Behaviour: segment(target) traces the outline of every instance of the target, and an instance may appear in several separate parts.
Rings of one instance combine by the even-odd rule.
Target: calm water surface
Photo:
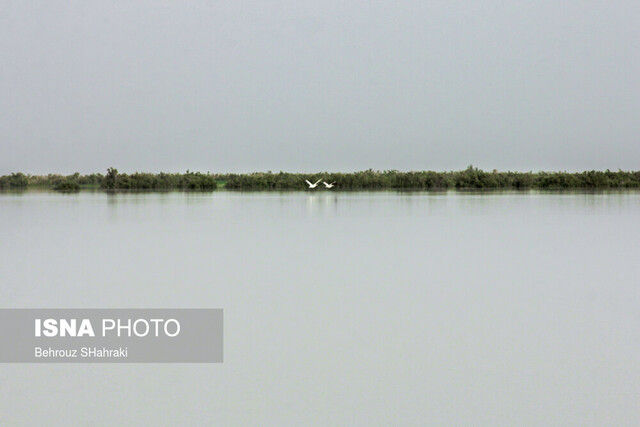
[[[131,425],[545,425],[640,425],[640,193],[586,194],[337,193],[220,193],[64,194],[37,192],[0,194],[0,305],[5,308],[58,307],[150,308],[159,307],[221,307],[225,309],[225,364],[55,365],[0,364],[0,425]]]

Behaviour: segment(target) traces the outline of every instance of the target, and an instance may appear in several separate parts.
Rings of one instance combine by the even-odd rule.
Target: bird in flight
[[[317,182],[313,184],[307,180],[305,180],[308,185],[310,189],[316,188],[318,185],[322,180],[318,180]]]
[[[336,182],[328,183],[324,181],[323,182],[324,186],[329,189],[330,188],[335,187],[333,186],[337,183]]]

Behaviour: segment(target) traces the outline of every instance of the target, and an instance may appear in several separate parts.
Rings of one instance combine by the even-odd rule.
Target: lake
[[[4,425],[111,425],[120,424],[175,425],[631,425],[640,423],[640,193],[548,193],[302,192],[124,193],[84,192],[73,194],[31,191],[0,194],[0,303],[5,308],[224,308],[224,364],[0,364],[0,423]]]

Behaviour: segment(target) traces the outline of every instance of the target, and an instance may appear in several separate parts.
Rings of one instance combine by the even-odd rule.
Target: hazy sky
[[[32,173],[104,172],[111,165],[122,171],[241,171],[264,170],[308,171],[378,169],[459,169],[471,164],[487,169],[537,170],[640,169],[640,3],[636,1],[427,1],[423,0],[363,1],[304,0],[288,1],[0,1],[0,174],[16,171]]]

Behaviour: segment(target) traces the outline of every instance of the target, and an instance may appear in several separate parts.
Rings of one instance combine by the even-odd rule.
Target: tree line
[[[320,179],[329,182],[337,182],[336,188],[348,190],[403,189],[428,190],[463,189],[543,189],[547,190],[570,189],[640,189],[640,171],[633,172],[587,171],[578,173],[556,172],[488,172],[470,166],[463,171],[442,172],[426,171],[404,172],[395,170],[381,171],[369,170],[351,173],[327,173],[303,174],[279,172],[272,173],[232,174],[226,176],[225,188],[247,190],[302,190],[307,188],[305,179],[314,182]]]
[[[0,189],[39,188],[45,188],[63,191],[74,191],[82,189],[128,190],[169,190],[173,189],[184,190],[213,190],[217,188],[217,181],[214,175],[188,171],[184,173],[161,173],[157,174],[136,172],[132,174],[120,173],[114,168],[109,168],[105,175],[98,173],[87,175],[76,174],[65,176],[57,174],[41,175],[26,175],[22,173],[14,173],[0,177]]]
[[[109,168],[105,175],[98,173],[87,175],[74,174],[65,176],[57,174],[41,175],[28,175],[21,173],[0,176],[0,189],[45,188],[63,191],[73,191],[85,188],[113,190],[203,190],[210,191],[220,187],[232,190],[303,190],[307,188],[305,180],[316,181],[320,179],[337,183],[336,189],[352,190],[401,189],[426,190],[467,189],[536,189],[551,190],[574,189],[640,189],[640,171],[588,171],[575,173],[561,172],[489,172],[470,166],[466,170],[445,172],[425,171],[403,172],[395,170],[379,171],[369,170],[350,173],[317,173],[307,174],[279,172],[239,174],[213,174],[188,171],[184,173],[120,173],[114,168]]]

